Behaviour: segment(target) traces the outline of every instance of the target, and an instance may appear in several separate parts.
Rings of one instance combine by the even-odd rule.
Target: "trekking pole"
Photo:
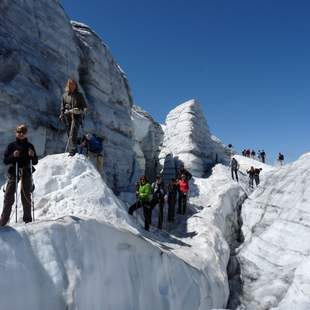
[[[34,200],[33,196],[34,188],[33,176],[32,167],[32,159],[30,159],[30,166],[31,182],[31,202],[32,212],[33,216],[32,214],[33,221],[35,221],[34,206]]]
[[[75,124],[75,119],[72,111],[71,113],[70,111],[71,115],[71,123],[69,135],[66,146],[65,150],[65,154],[66,153],[71,139],[72,142],[73,133],[73,129]]]
[[[18,190],[18,162],[16,162],[15,167],[15,175],[16,173],[15,178],[15,218],[17,224],[17,215],[18,199],[18,192],[17,194]]]

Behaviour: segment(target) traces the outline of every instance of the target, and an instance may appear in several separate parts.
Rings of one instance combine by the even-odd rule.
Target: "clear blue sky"
[[[116,60],[127,73],[135,102],[146,110],[159,122],[164,122],[167,113],[177,105],[192,98],[196,98],[202,105],[211,131],[225,143],[232,143],[238,151],[246,147],[258,149],[264,148],[271,163],[279,151],[283,152],[288,160],[293,160],[310,149],[309,133],[310,129],[310,0],[270,0],[164,0],[92,0],[88,1],[62,0],[62,4],[70,18],[86,23],[96,31],[109,46]]]

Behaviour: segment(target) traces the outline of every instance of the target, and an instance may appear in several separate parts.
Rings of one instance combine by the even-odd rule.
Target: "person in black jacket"
[[[59,119],[64,122],[66,129],[68,137],[68,141],[67,145],[69,148],[69,156],[74,156],[77,151],[78,133],[80,126],[82,125],[83,115],[87,110],[87,106],[83,94],[78,90],[78,86],[75,80],[69,79],[65,88],[65,92],[62,97]]]
[[[177,172],[176,178],[179,180],[183,179],[182,178],[182,175],[185,175],[186,176],[186,180],[188,181],[192,178],[192,174],[187,170],[185,169],[184,164],[181,164]]]
[[[164,207],[165,201],[164,199],[166,191],[165,190],[165,185],[160,175],[157,175],[155,181],[151,186],[152,190],[153,198],[151,202],[152,210],[158,203],[159,208],[158,213],[158,229],[162,229],[164,216]]]
[[[168,222],[174,222],[175,216],[175,207],[177,198],[178,188],[178,184],[176,179],[174,178],[173,177],[168,185],[167,193],[168,191]]]
[[[27,129],[26,125],[22,124],[16,127],[16,141],[9,144],[4,154],[4,164],[9,165],[7,182],[5,190],[3,209],[0,221],[0,226],[5,226],[8,222],[10,218],[11,210],[15,200],[14,196],[17,186],[16,181],[21,180],[21,199],[23,207],[23,221],[27,223],[32,221],[31,208],[31,191],[33,190],[32,173],[33,166],[30,167],[30,159],[35,166],[38,162],[38,160],[34,146],[27,140]]]

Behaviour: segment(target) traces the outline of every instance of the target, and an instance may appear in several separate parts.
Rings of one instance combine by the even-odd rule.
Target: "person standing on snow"
[[[131,206],[128,211],[128,213],[132,216],[134,211],[141,207],[143,207],[144,216],[145,224],[145,230],[149,231],[150,224],[151,222],[152,212],[151,203],[152,191],[151,186],[146,177],[142,176],[141,178],[140,176],[140,182],[135,186],[137,186],[137,190],[136,194],[137,194],[138,201]]]
[[[174,178],[173,178],[168,185],[168,190],[167,188],[168,194],[168,222],[174,222],[175,214],[175,208],[177,196],[178,188],[178,183],[176,179]]]
[[[187,197],[189,189],[189,184],[185,174],[182,174],[180,180],[178,180],[178,191],[179,195],[178,206],[178,213],[181,214],[185,215],[186,214],[187,204]]]
[[[266,154],[264,150],[262,150],[260,154],[261,156],[262,163],[265,163],[266,158]]]
[[[9,221],[12,208],[15,200],[14,196],[16,192],[19,180],[21,180],[21,199],[23,207],[23,221],[27,223],[32,221],[31,208],[32,204],[31,199],[31,191],[33,190],[32,171],[33,167],[29,165],[31,160],[33,165],[38,164],[38,160],[34,146],[27,140],[27,129],[26,125],[22,124],[16,127],[16,140],[8,145],[5,151],[3,161],[5,165],[10,165],[8,172],[8,176],[6,185],[3,205],[3,209],[0,221],[0,226],[5,226]]]
[[[188,181],[192,178],[192,174],[187,170],[185,169],[184,164],[181,164],[177,172],[177,175],[176,176],[179,181],[182,177],[182,175],[185,175],[187,181]]]
[[[255,168],[254,177],[255,183],[257,187],[260,183],[260,176],[259,178],[260,173],[262,170],[262,168]]]
[[[282,166],[284,161],[284,155],[280,152],[279,152],[278,156],[278,160],[281,167]]]
[[[238,176],[239,164],[237,160],[233,157],[231,161],[231,174],[233,181],[234,179],[234,173],[235,175],[235,176],[238,183]]]
[[[165,186],[161,176],[157,175],[155,181],[152,185],[152,190],[153,198],[151,204],[152,210],[157,204],[159,205],[158,218],[158,229],[162,229],[164,214],[164,209],[165,199],[164,201],[165,193]]]
[[[254,148],[251,152],[251,158],[254,159],[255,159],[255,155],[256,155]]]
[[[254,188],[254,184],[255,170],[253,166],[251,166],[252,167],[248,170],[247,171],[248,175],[249,173],[249,187],[253,189]]]
[[[77,151],[77,146],[78,132],[81,125],[82,125],[83,115],[87,110],[87,106],[83,94],[79,92],[77,83],[74,79],[69,79],[66,85],[65,92],[62,97],[61,103],[60,114],[59,119],[64,122],[66,129],[68,137],[68,141],[67,145],[69,148],[69,156],[74,156]]]

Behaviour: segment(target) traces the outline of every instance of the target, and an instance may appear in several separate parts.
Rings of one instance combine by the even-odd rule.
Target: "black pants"
[[[254,178],[256,185],[257,187],[259,185],[260,181],[259,175],[255,175]]]
[[[164,216],[164,197],[156,197],[152,199],[151,205],[152,209],[156,207],[157,204],[159,206],[158,217],[158,228],[161,229],[162,229]]]
[[[251,188],[255,187],[253,186],[254,182],[254,176],[250,176],[249,179],[249,187]]]
[[[175,214],[176,197],[176,193],[169,193],[168,196],[168,222],[174,222]]]
[[[74,118],[73,120],[70,114],[69,115],[65,115],[65,122],[66,130],[68,137],[68,150],[70,154],[75,154],[77,150],[77,146],[78,134],[81,123],[81,118],[78,116],[73,116]]]
[[[151,224],[152,212],[152,208],[150,204],[151,203],[143,202],[143,203],[139,200],[131,206],[130,207],[128,211],[129,215],[133,215],[134,211],[135,211],[140,208],[143,207],[144,218],[145,224],[145,230],[149,231],[149,228]]]
[[[24,172],[21,178],[21,198],[23,209],[23,222],[27,223],[32,221],[31,208],[31,200],[32,180],[30,172]],[[3,209],[1,217],[0,225],[3,226],[7,224],[10,218],[12,207],[15,201],[16,178],[14,174],[10,174],[7,180],[7,184],[5,190]],[[19,182],[20,177],[18,177]]]
[[[183,215],[186,214],[187,202],[187,194],[182,192],[179,192],[178,207],[178,213],[183,214]]]
[[[231,169],[232,180],[233,179],[234,181],[234,174],[236,179],[238,182],[238,170],[236,169]]]

